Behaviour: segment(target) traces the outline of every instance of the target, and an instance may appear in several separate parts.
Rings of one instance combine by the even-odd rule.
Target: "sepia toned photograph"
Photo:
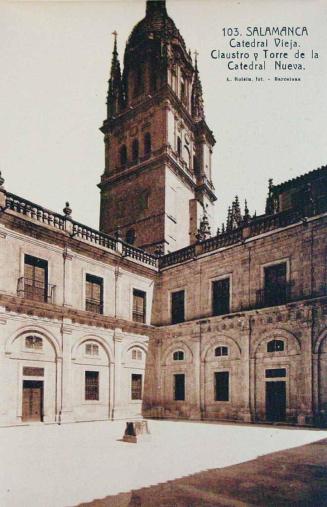
[[[0,505],[6,507],[114,507],[327,506],[327,91],[327,3],[323,0],[154,0],[58,1],[0,0],[0,102]]]

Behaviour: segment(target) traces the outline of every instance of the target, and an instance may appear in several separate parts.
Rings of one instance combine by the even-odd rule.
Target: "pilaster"
[[[70,422],[74,420],[73,410],[72,389],[72,366],[71,345],[72,325],[72,321],[69,319],[63,319],[61,328],[62,340],[62,348],[63,354],[62,358],[61,379],[61,407],[59,411],[58,418],[58,422]]]

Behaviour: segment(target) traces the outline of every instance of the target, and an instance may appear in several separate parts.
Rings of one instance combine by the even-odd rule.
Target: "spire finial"
[[[195,63],[194,64],[194,70],[195,72],[193,85],[191,102],[192,106],[192,115],[197,121],[202,120],[205,118],[204,112],[204,108],[202,92],[202,87],[199,75],[198,67],[197,62],[197,58],[199,54],[196,49],[194,52]]]
[[[110,75],[108,92],[107,99],[107,114],[108,118],[113,117],[117,112],[119,108],[121,101],[122,90],[121,89],[121,73],[117,47],[117,38],[118,34],[116,30],[111,33],[114,37],[114,46],[112,54],[111,68]]]

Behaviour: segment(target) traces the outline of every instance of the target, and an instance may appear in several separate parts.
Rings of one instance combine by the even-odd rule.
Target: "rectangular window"
[[[85,400],[99,400],[99,372],[95,371],[85,371]]]
[[[174,377],[174,400],[177,401],[184,401],[185,399],[185,375],[183,374],[175,374]]]
[[[222,315],[230,313],[230,278],[225,278],[223,279],[217,280],[212,283],[212,311],[213,315]]]
[[[24,260],[24,297],[37,301],[47,302],[48,298],[48,265],[47,261],[29,255],[25,255]]]
[[[286,302],[287,290],[287,269],[286,262],[270,266],[264,268],[264,304],[267,306],[272,306],[282,304]]]
[[[286,377],[286,369],[284,368],[280,368],[276,369],[267,369],[265,372],[266,379],[267,378]]]
[[[85,307],[86,311],[89,311],[94,313],[103,314],[103,279],[86,273],[86,294]]]
[[[185,321],[185,290],[175,292],[171,293],[171,320],[172,324],[180,323]]]
[[[133,312],[132,319],[133,321],[138,322],[145,323],[146,319],[146,293],[140,290],[134,289],[133,290]]]
[[[140,374],[132,374],[131,377],[131,399],[134,400],[142,400],[142,375]]]
[[[215,401],[229,401],[229,372],[215,372]]]

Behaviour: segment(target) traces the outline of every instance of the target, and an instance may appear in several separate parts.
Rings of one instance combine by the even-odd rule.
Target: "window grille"
[[[99,372],[95,371],[85,371],[85,400],[99,400]]]
[[[132,374],[131,379],[131,399],[134,400],[141,400],[142,398],[142,375],[140,374]]]
[[[145,323],[146,317],[146,293],[142,291],[135,289],[133,289],[133,313],[132,317],[133,321],[138,322]]]
[[[182,291],[178,291],[171,293],[171,318],[172,324],[181,323],[179,322],[184,322],[185,318],[185,294],[184,290],[180,290]]]
[[[86,311],[89,311],[94,313],[103,314],[103,279],[86,273],[86,296],[85,307]]]
[[[222,315],[230,313],[230,279],[228,278],[218,280],[214,281],[212,285],[212,310],[214,316]]]
[[[215,401],[229,401],[229,372],[215,372]]]

